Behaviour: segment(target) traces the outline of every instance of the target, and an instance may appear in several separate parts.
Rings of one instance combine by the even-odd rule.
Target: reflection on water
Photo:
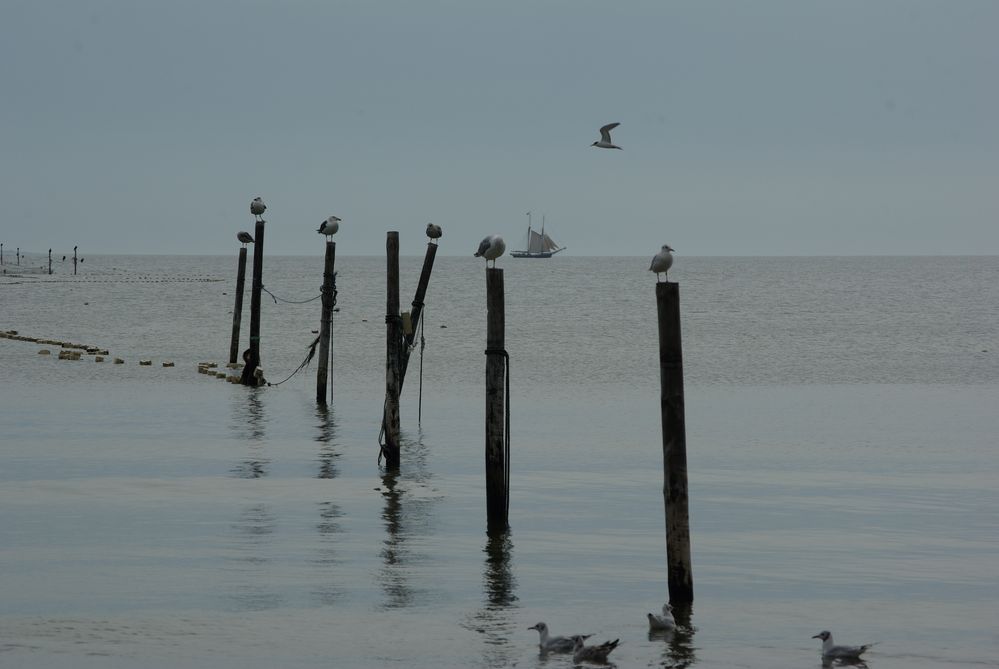
[[[229,596],[238,610],[257,611],[280,607],[285,599],[277,592],[269,590],[264,587],[268,580],[267,575],[271,567],[267,552],[273,543],[276,524],[276,519],[266,504],[255,504],[244,509],[237,520],[231,526],[234,532],[233,543],[233,555],[228,558],[233,567],[228,571],[239,576],[239,582],[232,587]]]
[[[516,581],[512,569],[512,553],[513,545],[509,528],[487,533],[487,540],[483,551],[486,555],[483,573],[484,606],[474,614],[471,623],[465,625],[482,635],[484,644],[481,667],[509,667],[514,657],[520,654],[520,649],[512,643],[515,624],[513,613],[516,608],[517,597],[515,593]]]
[[[339,599],[342,593],[342,589],[336,586],[332,581],[338,561],[337,550],[338,535],[342,532],[338,519],[342,517],[342,512],[337,504],[327,501],[318,504],[320,519],[316,526],[319,537],[319,548],[317,557],[314,561],[318,569],[318,582],[315,586],[312,595],[323,605],[332,605]]]
[[[267,475],[270,462],[264,455],[263,445],[266,434],[265,430],[266,420],[260,396],[264,389],[256,388],[248,388],[245,396],[240,393],[235,393],[232,408],[232,423],[231,428],[236,437],[250,441],[250,450],[249,457],[236,465],[231,471],[236,478],[261,478]]]
[[[333,479],[338,475],[336,464],[339,454],[336,450],[335,436],[336,432],[336,419],[333,407],[328,405],[316,405],[317,433],[315,440],[319,445],[319,468],[318,479]]]
[[[696,629],[692,624],[692,603],[678,603],[673,606],[673,614],[677,624],[675,630],[649,631],[649,640],[659,639],[665,643],[661,666],[673,669],[683,669],[693,665],[697,661],[693,639]]]

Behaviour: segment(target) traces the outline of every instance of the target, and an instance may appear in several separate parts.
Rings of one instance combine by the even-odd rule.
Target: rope
[[[505,386],[504,409],[505,418],[504,433],[504,488],[506,508],[505,509],[507,517],[509,513],[510,464],[510,372],[509,353],[504,349],[486,349],[484,353],[487,355],[503,355],[505,362],[504,368],[505,374]]]
[[[261,290],[269,294],[274,300],[276,305],[279,301],[291,304],[304,304],[313,301],[322,297],[322,292],[318,295],[314,297],[304,300],[300,301],[288,300],[283,298],[279,298],[266,288],[265,286],[261,285]]]
[[[290,379],[309,364],[313,358],[316,352],[316,348],[321,338],[317,336],[313,342],[308,347],[309,351],[306,357],[300,365],[287,377],[281,381],[274,383],[268,383],[268,386],[276,386],[282,384]]]

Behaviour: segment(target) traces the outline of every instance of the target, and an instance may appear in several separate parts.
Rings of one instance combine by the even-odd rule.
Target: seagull
[[[612,143],[610,133],[609,132],[621,124],[616,122],[601,126],[600,131],[601,137],[600,141],[595,142],[590,146],[609,149],[620,149],[622,148]]]
[[[619,643],[619,638],[596,646],[584,646],[584,637],[575,635],[574,639],[573,658],[573,662],[578,664],[585,661],[589,662],[606,664],[609,653],[615,649]]]
[[[324,221],[317,230],[318,233],[325,235],[328,239],[328,241],[332,241],[332,237],[338,230],[341,219],[335,216],[330,216]]]
[[[263,216],[262,215],[266,209],[266,206],[260,196],[254,198],[250,205],[250,211],[253,215],[259,219]]]
[[[823,643],[821,652],[823,658],[831,659],[850,660],[859,660],[861,654],[868,650],[873,644],[868,644],[860,646],[853,646],[835,645],[831,633],[825,630],[811,637],[821,639]]]
[[[495,268],[495,260],[505,252],[505,243],[500,235],[490,235],[482,240],[478,248],[477,252],[473,254],[476,257],[484,257],[487,261],[492,260]]]
[[[254,239],[252,235],[245,231],[241,231],[237,233],[237,239],[245,245],[249,243],[253,243]]]
[[[670,630],[675,629],[676,623],[672,613],[672,608],[670,604],[665,603],[662,608],[662,615],[649,613],[647,615],[649,622],[650,630]]]
[[[430,239],[434,240],[438,239],[442,237],[442,230],[441,226],[431,223],[427,223],[426,234]]]
[[[660,252],[653,257],[649,270],[657,273],[657,281],[658,283],[660,273],[666,273],[673,263],[673,257],[670,252],[676,251],[667,244],[664,244],[661,248]]]
[[[570,637],[559,636],[555,637],[550,637],[546,623],[540,622],[528,629],[538,630],[540,637],[539,645],[542,652],[553,652],[566,653],[574,650],[576,636]],[[586,639],[592,635],[579,635],[579,638]]]

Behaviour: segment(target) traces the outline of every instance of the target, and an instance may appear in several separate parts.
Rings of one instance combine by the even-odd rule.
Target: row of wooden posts
[[[77,269],[78,257],[77,252],[78,246],[74,246],[73,253],[73,261],[74,275],[77,275]],[[52,275],[52,250],[51,247],[48,251],[48,274]],[[21,256],[19,247],[16,248],[16,265],[20,267]],[[3,255],[3,243],[0,243],[0,265],[6,264]]]
[[[660,387],[668,591],[671,602],[681,603],[693,601],[693,582],[691,565],[679,287],[677,283],[667,281],[655,284],[659,335]],[[505,347],[505,318],[503,269],[486,267],[487,308],[485,386],[485,447],[487,520],[489,532],[504,531],[509,528],[510,448],[509,359]],[[400,396],[437,249],[436,243],[429,242],[417,290],[409,315],[400,313],[399,233],[395,231],[387,232],[386,367],[386,391],[382,423],[384,438],[382,452],[388,469],[400,468]],[[317,381],[317,403],[326,405],[330,369],[331,319],[335,302],[335,242],[326,241]],[[243,385],[257,385],[254,371],[260,364],[260,312],[265,221],[257,220],[254,238],[254,260],[251,299],[250,345],[244,354]],[[237,361],[247,250],[240,248],[229,363]]]

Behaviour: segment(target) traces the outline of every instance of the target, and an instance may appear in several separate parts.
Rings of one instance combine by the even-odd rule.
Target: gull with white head
[[[673,259],[672,252],[676,250],[672,248],[667,244],[664,244],[661,248],[660,252],[656,254],[653,258],[649,269],[657,274],[657,283],[660,279],[660,274],[667,272],[673,263]]]
[[[601,139],[591,144],[592,147],[611,149],[621,149],[621,147],[612,143],[610,132],[621,124],[616,122],[614,123],[606,124],[600,128]]]
[[[672,630],[676,628],[676,623],[672,612],[672,608],[669,603],[665,603],[662,608],[662,615],[658,615],[651,612],[647,614],[650,630],[660,631],[665,630]]]
[[[540,622],[528,628],[530,630],[537,630],[540,636],[539,645],[541,651],[545,653],[550,652],[563,653],[572,652],[574,648],[576,636],[569,637],[561,636],[550,636],[547,625],[543,622]],[[592,635],[579,635],[583,640]]]
[[[323,222],[317,230],[318,233],[326,236],[328,241],[332,241],[332,237],[338,230],[341,219],[335,216],[330,216]]]
[[[258,196],[253,199],[250,205],[250,213],[260,220],[267,207],[260,196]]]
[[[495,260],[505,252],[505,243],[501,236],[497,235],[490,235],[482,240],[477,250],[473,255],[476,257],[482,257],[489,261],[493,261],[493,267],[495,267]]]
[[[868,650],[873,644],[868,644],[860,646],[835,645],[830,631],[825,630],[811,637],[820,639],[823,643],[821,652],[823,659],[848,660],[859,660],[861,654]]]

